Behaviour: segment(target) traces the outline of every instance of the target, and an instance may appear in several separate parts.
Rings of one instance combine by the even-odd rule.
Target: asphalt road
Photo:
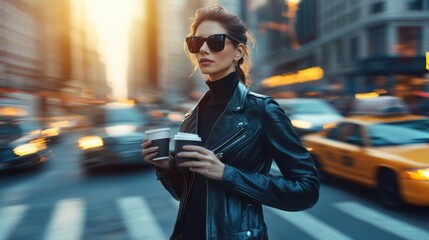
[[[152,168],[109,168],[89,176],[84,174],[77,162],[78,152],[74,145],[79,133],[71,133],[65,137],[61,143],[51,146],[56,157],[41,168],[22,172],[0,173],[0,240],[59,240],[63,239],[78,240],[108,240],[167,239],[173,227],[178,205],[168,194],[156,179]],[[399,210],[386,209],[378,204],[372,191],[355,185],[337,180],[327,184],[322,184],[320,200],[316,206],[306,211],[298,212],[287,212],[265,207],[265,217],[271,240],[291,239],[296,240],[344,240],[355,239],[422,240],[429,239],[429,208],[407,206]]]

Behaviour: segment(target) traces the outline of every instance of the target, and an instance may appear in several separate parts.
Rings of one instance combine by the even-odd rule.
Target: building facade
[[[36,1],[32,1],[18,0],[14,1],[8,0],[1,0],[0,5],[0,88],[27,90],[39,87],[42,75],[41,68],[41,55],[40,44],[42,36],[40,35],[41,27],[39,23],[40,16],[39,14],[40,4]]]
[[[294,48],[290,41],[271,45],[276,51],[267,50],[268,54],[261,56],[259,62],[264,61],[264,66],[255,66],[256,73],[262,80],[259,84],[260,88],[270,94],[277,94],[285,91],[302,92],[314,90],[335,90],[347,95],[378,90],[406,98],[414,90],[426,90],[428,79],[424,56],[429,48],[429,0],[366,0],[358,1],[336,0],[323,0],[317,1],[303,0],[299,2],[297,18],[294,27],[296,31],[299,46]],[[310,81],[296,81],[290,84],[286,81],[273,87],[262,84],[264,80],[273,76],[292,74],[313,67],[320,67],[323,73],[321,78]],[[270,39],[277,32],[260,37]],[[253,30],[258,31],[258,26],[253,25]],[[269,5],[263,6],[270,9]]]
[[[187,33],[187,17],[188,1],[184,0],[176,1],[160,0],[162,1],[150,1],[142,0],[141,5],[143,10],[143,14],[134,20],[130,33],[130,39],[128,77],[128,97],[145,102],[160,102],[175,103],[188,100],[188,91],[193,88],[193,81],[189,79],[192,69],[190,64],[183,50],[183,43]]]
[[[85,18],[86,14],[82,0],[66,0],[62,1],[46,0],[1,0],[0,5],[0,91],[5,98],[16,98],[16,102],[25,105],[31,105],[32,115],[41,115],[64,114],[68,106],[85,103],[96,99],[105,98],[109,91],[105,78],[104,67],[95,48],[96,43]]]

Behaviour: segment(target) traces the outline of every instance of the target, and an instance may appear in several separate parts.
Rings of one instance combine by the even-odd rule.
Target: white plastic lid
[[[201,141],[201,138],[196,134],[180,132],[178,132],[174,137],[175,140],[184,140],[197,141]]]

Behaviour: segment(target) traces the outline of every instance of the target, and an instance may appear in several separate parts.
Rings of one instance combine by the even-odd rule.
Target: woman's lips
[[[199,62],[199,64],[204,66],[209,65],[214,62],[208,59],[200,59]]]

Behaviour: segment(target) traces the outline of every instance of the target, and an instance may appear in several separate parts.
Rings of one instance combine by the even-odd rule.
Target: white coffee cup
[[[151,141],[151,146],[149,147],[158,146],[158,153],[156,157],[152,159],[155,160],[164,160],[169,158],[169,145],[171,128],[160,128],[158,129],[153,129],[145,131],[145,134],[150,141]]]
[[[196,145],[200,146],[202,145],[201,138],[196,134],[179,132],[174,136],[175,146],[176,158],[175,158],[177,162],[190,161],[195,161],[198,159],[191,158],[187,158],[179,157],[178,158],[177,153],[184,151],[183,148],[184,145]]]

